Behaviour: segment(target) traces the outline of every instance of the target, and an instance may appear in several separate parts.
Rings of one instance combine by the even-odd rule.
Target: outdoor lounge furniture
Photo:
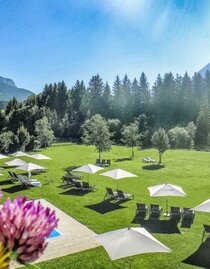
[[[15,181],[16,180],[15,177],[12,172],[8,171],[8,179],[12,180],[10,181]]]
[[[112,192],[114,191],[110,188],[106,187],[106,193],[104,197],[104,200],[108,195],[110,199],[111,198],[114,199],[118,197],[118,195],[116,191]]]
[[[183,208],[182,215],[182,221],[187,221],[192,222],[194,218],[195,214],[194,210],[192,210],[189,208]]]
[[[179,220],[181,219],[181,212],[182,212],[180,208],[181,207],[175,207],[171,206],[170,217],[170,219],[174,219]]]
[[[67,170],[66,173],[67,171],[66,176],[67,177],[77,180],[81,180],[83,177],[83,176],[79,174],[73,173],[71,171]]]
[[[111,164],[111,160],[109,159],[107,159],[106,163],[106,167],[110,166]]]
[[[20,176],[18,176],[19,182],[20,182],[22,186],[27,187],[39,187],[41,186],[41,182],[40,182],[35,179],[28,180]]]
[[[74,186],[75,189],[78,190],[82,190],[82,183],[79,181],[75,181]]]
[[[155,204],[150,204],[150,218],[153,219],[151,218],[159,219],[161,215],[162,209],[160,206],[161,205]]]
[[[144,157],[142,161],[146,163],[154,163],[157,161],[153,159],[152,159],[149,157]]]
[[[62,177],[62,181],[61,185],[64,186],[65,185],[66,186],[70,186],[68,187],[73,186],[74,186],[76,181],[79,182],[77,181],[81,181],[79,179],[75,179],[70,177],[64,176]]]
[[[102,159],[101,165],[102,167],[106,166],[106,160],[104,159]]]
[[[203,225],[204,229],[202,236],[202,241],[203,243],[204,239],[206,233],[210,234],[210,226],[208,225]]]
[[[83,191],[91,191],[95,190],[95,187],[97,186],[93,185],[91,186],[90,187],[89,182],[82,182],[82,187]]]
[[[142,218],[144,219],[146,217],[147,213],[147,206],[145,204],[141,203],[137,203],[136,206],[137,206],[136,211],[136,215],[137,215]]]
[[[122,200],[120,201],[125,200],[129,200],[134,198],[134,195],[132,194],[126,193],[120,190],[117,190],[117,195],[116,199],[118,200]]]
[[[96,159],[95,165],[100,166],[101,164],[100,159]]]

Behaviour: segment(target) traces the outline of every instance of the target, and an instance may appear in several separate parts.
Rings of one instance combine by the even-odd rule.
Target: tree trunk
[[[159,152],[159,164],[161,164],[162,158],[162,154],[163,153]]]
[[[134,156],[134,150],[132,146],[132,159]]]

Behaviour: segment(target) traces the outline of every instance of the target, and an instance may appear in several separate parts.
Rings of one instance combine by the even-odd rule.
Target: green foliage
[[[25,151],[25,147],[29,144],[30,140],[30,135],[27,129],[23,126],[21,126],[17,131],[16,137],[16,141],[18,145],[19,150],[21,150]]]
[[[168,135],[171,147],[174,148],[187,148],[189,144],[190,139],[189,135],[187,131],[184,127],[180,127],[176,126],[178,127],[173,128],[168,131]]]
[[[137,122],[133,122],[128,125],[124,125],[122,128],[122,142],[127,146],[132,148],[132,157],[134,157],[134,147],[140,144],[141,134],[139,132],[139,126]]]
[[[35,126],[36,140],[37,144],[41,147],[45,147],[46,150],[46,147],[51,145],[54,139],[54,134],[48,121],[47,117],[43,117],[43,118],[35,122]]]
[[[99,154],[99,159],[101,159],[101,152],[108,151],[111,149],[111,145],[110,134],[108,126],[106,121],[101,115],[97,114],[95,116],[91,117],[91,119],[90,120],[86,120],[83,126],[83,134],[82,139],[83,143],[87,145],[91,145],[91,144],[95,145],[97,150]]]
[[[7,132],[2,132],[0,135],[0,152],[7,153],[7,152],[9,149],[9,148],[13,143],[14,136],[13,132],[9,131]]]
[[[158,149],[159,155],[159,163],[163,162],[162,161],[162,155],[166,150],[170,148],[169,140],[168,136],[166,132],[163,128],[161,128],[154,132],[154,133],[151,140],[154,148]]]

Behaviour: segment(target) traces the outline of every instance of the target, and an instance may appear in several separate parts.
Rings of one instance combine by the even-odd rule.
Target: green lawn
[[[4,176],[0,178],[0,183],[1,187],[4,192],[4,199],[8,196],[15,198],[18,194],[27,195],[31,199],[44,198],[76,219],[97,233],[101,233],[129,226],[134,216],[136,206],[136,202],[142,202],[147,204],[154,203],[159,203],[165,208],[165,198],[150,198],[146,187],[167,182],[181,186],[188,195],[186,198],[179,197],[169,198],[169,205],[185,207],[192,207],[210,198],[210,153],[204,152],[177,150],[169,150],[163,156],[164,168],[157,170],[147,170],[142,167],[149,165],[142,163],[142,157],[149,156],[157,160],[158,155],[156,150],[140,150],[136,149],[134,159],[130,160],[131,150],[125,147],[113,146],[111,151],[103,154],[103,158],[110,158],[112,163],[108,169],[117,168],[122,168],[138,175],[138,178],[121,179],[119,182],[119,188],[135,195],[134,200],[123,203],[120,209],[103,214],[97,212],[86,207],[86,206],[100,203],[104,199],[105,187],[116,188],[116,181],[107,177],[99,176],[100,172],[94,175],[90,175],[90,183],[98,186],[97,191],[82,196],[70,194],[68,190],[60,188],[61,178],[65,173],[66,168],[79,166],[88,163],[94,163],[97,157],[97,153],[94,147],[90,146],[76,145],[64,145],[60,146],[53,146],[41,152],[52,158],[52,161],[40,161],[39,164],[48,168],[50,172],[41,174],[36,176],[43,184],[41,188],[33,188],[26,190],[20,188],[18,184],[11,184],[7,179],[7,171]],[[204,223],[210,224],[210,215],[203,213],[196,213],[195,221],[190,229],[184,228],[180,228],[181,234],[152,234],[173,251],[171,253],[139,255],[129,259],[123,259],[112,262],[102,247],[91,250],[81,253],[71,255],[39,264],[41,268],[46,269],[61,268],[59,269],[78,268],[96,269],[109,268],[129,268],[129,260],[132,260],[132,268],[161,268],[195,268],[184,264],[180,262],[197,249],[201,242],[201,237]],[[54,182],[50,184],[45,184],[46,180],[53,177]],[[31,159],[24,158],[28,161],[33,161]],[[83,176],[87,179],[87,174]],[[34,164],[38,162],[33,160]],[[3,159],[0,163],[3,164]]]

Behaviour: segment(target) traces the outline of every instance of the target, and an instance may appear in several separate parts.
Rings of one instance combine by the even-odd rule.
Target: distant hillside
[[[200,75],[204,78],[208,69],[209,73],[210,71],[210,64],[209,62],[206,66],[199,71]]]
[[[21,88],[19,88],[17,87],[12,79],[6,78],[0,76],[0,101],[7,101],[14,97],[18,100],[20,101],[24,100],[29,96],[34,95],[34,93],[28,90]]]

